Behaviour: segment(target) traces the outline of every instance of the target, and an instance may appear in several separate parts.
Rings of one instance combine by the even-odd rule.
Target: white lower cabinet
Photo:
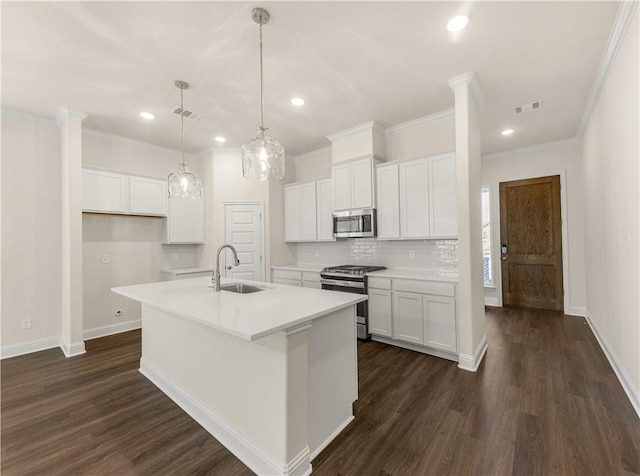
[[[382,337],[384,342],[401,346],[405,343],[412,345],[411,349],[420,350],[426,353],[434,352],[438,355],[448,357],[457,353],[457,330],[455,284],[443,282],[370,277],[368,290],[369,330],[373,337]]]
[[[321,289],[320,276],[319,272],[305,271],[301,271],[286,269],[272,268],[272,283],[301,287]]]

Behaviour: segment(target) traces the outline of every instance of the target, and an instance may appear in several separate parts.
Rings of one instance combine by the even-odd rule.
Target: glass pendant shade
[[[260,181],[279,180],[283,178],[285,173],[285,159],[284,148],[279,142],[268,137],[263,129],[259,127],[256,137],[242,145],[242,159],[243,177]]]
[[[173,173],[168,176],[168,180],[169,194],[170,198],[188,198],[193,199],[202,197],[202,187],[200,178],[196,175],[190,172],[186,163],[182,163],[177,173]]]

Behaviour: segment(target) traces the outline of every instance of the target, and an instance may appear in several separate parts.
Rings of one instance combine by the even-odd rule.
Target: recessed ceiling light
[[[221,136],[217,136],[213,139],[217,142],[220,143],[224,143],[226,140],[226,138]]]
[[[465,15],[459,15],[454,17],[448,22],[447,27],[448,31],[452,32],[456,32],[462,30],[467,25],[469,18]]]
[[[506,129],[502,131],[501,134],[505,136],[511,135],[514,131],[513,129]]]
[[[305,102],[303,98],[297,97],[295,97],[291,99],[291,104],[295,105],[296,106],[300,106],[304,105]]]
[[[148,112],[142,111],[144,112],[140,112],[140,116],[146,119],[155,119],[155,115],[149,112]]]

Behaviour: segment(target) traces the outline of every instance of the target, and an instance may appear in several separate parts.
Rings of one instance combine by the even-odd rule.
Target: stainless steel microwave
[[[377,233],[376,216],[376,208],[367,208],[369,209],[346,210],[333,212],[333,236],[336,238],[375,237]]]

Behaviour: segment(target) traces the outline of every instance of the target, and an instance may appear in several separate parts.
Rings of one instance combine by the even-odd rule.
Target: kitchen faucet
[[[221,291],[221,285],[220,280],[221,282],[220,267],[219,263],[221,251],[225,248],[229,248],[233,253],[235,263],[235,266],[239,266],[240,262],[237,255],[236,249],[232,245],[228,244],[224,244],[218,248],[216,258],[216,266],[213,274],[212,279],[215,283],[215,291],[217,292]]]

